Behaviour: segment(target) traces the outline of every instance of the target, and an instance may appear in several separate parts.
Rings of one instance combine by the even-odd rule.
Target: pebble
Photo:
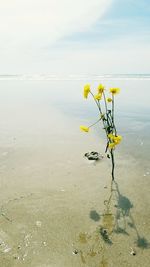
[[[63,189],[59,190],[62,192],[65,192],[65,190]]]
[[[132,248],[131,249],[130,254],[134,256],[136,255],[136,251]]]
[[[37,227],[41,227],[42,223],[41,221],[36,221],[36,225]]]
[[[47,243],[44,241],[43,240],[43,245],[46,246],[47,246]]]
[[[100,154],[100,153],[93,151],[91,152],[84,153],[86,154],[84,156],[89,160],[95,160],[93,161],[98,160],[99,160],[103,159],[103,155]]]
[[[100,229],[100,233],[102,237],[103,237],[105,241],[109,241],[109,236],[107,231],[108,230],[102,227]]]
[[[19,260],[19,256],[15,255],[14,254],[14,259],[18,260],[17,259]]]
[[[11,249],[10,247],[6,247],[3,251],[4,253],[8,253]]]
[[[77,255],[79,253],[77,249],[75,249],[72,253],[75,255]]]
[[[143,174],[144,177],[150,174],[150,172],[147,171],[145,174]]]

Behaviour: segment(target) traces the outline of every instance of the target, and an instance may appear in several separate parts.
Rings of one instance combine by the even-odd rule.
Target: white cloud
[[[108,10],[114,2],[114,0],[4,0],[0,0],[0,56],[1,60],[0,67],[0,73],[33,73],[37,72],[44,73],[75,73],[79,74],[90,73],[92,74],[120,72],[146,72],[150,68],[149,47],[149,42],[145,44],[145,37],[148,34],[144,32],[139,36],[135,37],[128,34],[116,39],[114,35],[102,42],[98,42],[88,45],[78,42],[68,42],[65,48],[61,46],[55,50],[55,43],[59,43],[60,39],[76,32],[90,31],[94,25]],[[110,16],[110,21],[107,20],[106,23],[114,24]],[[103,29],[103,23],[100,28]]]
[[[29,48],[34,47],[40,47],[49,44],[58,40],[68,34],[78,31],[82,31],[90,27],[104,14],[111,4],[112,0],[44,0],[12,0],[0,0],[0,27],[1,45],[1,49],[13,48],[18,47],[25,47]]]
[[[96,74],[119,73],[148,73],[150,66],[150,62],[149,43],[142,42],[138,37],[124,36],[119,39],[107,41],[103,43],[94,43],[89,46],[84,46],[79,44],[73,43],[69,46],[55,50],[51,52],[47,53],[47,58],[51,64],[52,68],[50,66],[49,71],[50,73],[75,74],[73,73],[80,75],[89,74],[89,77]]]

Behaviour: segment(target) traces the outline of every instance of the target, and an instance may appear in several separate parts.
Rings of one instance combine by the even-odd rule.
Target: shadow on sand
[[[91,210],[90,214],[90,218],[95,221],[100,221],[101,218],[102,220],[102,227],[100,228],[100,232],[104,241],[108,243],[108,239],[110,243],[110,238],[108,238],[108,236],[110,237],[112,233],[119,234],[129,235],[128,230],[130,228],[134,229],[136,235],[136,239],[135,242],[136,246],[143,249],[147,249],[150,248],[150,244],[144,236],[141,236],[138,230],[137,226],[133,217],[132,214],[133,203],[131,202],[129,198],[121,194],[118,184],[114,181],[111,186],[110,194],[107,200],[104,201],[105,208],[103,214],[100,215],[96,210]]]

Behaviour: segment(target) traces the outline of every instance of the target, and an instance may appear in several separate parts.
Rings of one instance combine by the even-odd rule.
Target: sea
[[[2,266],[48,267],[107,266],[149,266],[150,229],[149,214],[150,156],[150,74],[139,74],[57,75],[53,74],[15,75],[0,75],[0,201],[1,205],[0,222],[0,258]],[[84,155],[90,148],[104,155],[105,136],[101,124],[92,127],[88,133],[80,133],[79,125],[89,126],[99,119],[99,113],[93,100],[89,95],[88,99],[83,99],[83,86],[88,83],[91,87],[91,91],[95,93],[99,84],[105,85],[106,95],[110,97],[109,88],[114,87],[120,88],[120,93],[115,96],[115,122],[118,133],[123,137],[122,141],[115,150],[116,164],[116,184],[117,204],[112,197],[112,210],[106,210],[107,197],[111,203],[110,195],[110,164],[106,156],[98,164],[87,162]],[[109,240],[103,240],[98,230],[104,224],[105,228],[114,225],[115,230]],[[108,215],[108,223],[104,215]],[[135,250],[135,257],[131,252]]]
[[[10,75],[8,74],[0,75],[0,108],[6,104],[6,106],[16,105],[16,110],[19,103],[25,104],[31,102],[32,97],[33,95],[34,102],[41,103],[45,106],[51,105],[60,110],[64,114],[72,118],[72,120],[78,120],[83,124],[85,120],[88,124],[92,124],[98,116],[97,110],[93,102],[89,98],[87,102],[82,98],[83,86],[87,83],[91,85],[91,91],[96,92],[97,85],[101,83],[104,84],[106,88],[106,93],[109,97],[109,87],[119,87],[121,90],[120,94],[115,97],[115,120],[120,132],[124,137],[122,144],[122,149],[130,153],[139,158],[150,160],[150,142],[149,138],[150,134],[150,74],[139,74],[97,74],[93,75],[89,74],[77,75],[73,74],[69,75],[41,74],[36,74],[32,75],[26,74],[20,74]]]

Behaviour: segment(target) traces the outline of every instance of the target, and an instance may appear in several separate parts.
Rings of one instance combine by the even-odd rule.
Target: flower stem
[[[94,94],[90,91],[91,94],[99,110],[101,115],[102,115],[102,111],[99,103],[98,103],[94,97]]]
[[[95,100],[97,99],[94,98],[94,94],[90,91],[91,94],[99,110],[101,116],[103,116],[102,110],[99,102]],[[107,139],[108,139],[107,135],[106,126],[103,119],[102,118],[104,128],[105,130]]]
[[[112,122],[115,133],[116,137],[117,135],[117,131],[115,126],[114,117],[114,96],[112,93]]]
[[[109,145],[110,139],[108,137],[109,132],[108,128],[111,128],[113,132],[114,131],[115,131],[115,135],[117,135],[116,126],[115,128],[114,119],[114,96],[112,93],[112,109],[109,113],[108,107],[107,109],[107,104],[106,99],[104,91],[103,94],[104,98],[105,110],[106,117],[107,118],[103,119],[104,114],[102,113],[102,109],[99,101],[98,101],[94,98],[94,94],[91,92],[90,92],[97,106],[101,116],[101,118],[93,124],[88,127],[91,127],[96,124],[102,119],[106,135],[107,139],[107,143],[105,153],[107,152]],[[113,182],[115,178],[114,175],[115,164],[114,157],[114,151],[112,148],[110,151],[112,166],[112,173],[111,171],[112,178],[112,182]]]
[[[97,124],[102,118],[100,118],[100,119],[96,121],[96,122],[89,126],[87,127],[89,128]]]
[[[103,91],[104,100],[106,112],[106,115],[108,113],[107,104],[105,94]]]
[[[113,149],[111,149],[110,154],[111,154],[112,168],[112,174],[111,172],[112,176],[112,181],[114,181],[114,171],[115,165],[114,158],[114,154]]]

